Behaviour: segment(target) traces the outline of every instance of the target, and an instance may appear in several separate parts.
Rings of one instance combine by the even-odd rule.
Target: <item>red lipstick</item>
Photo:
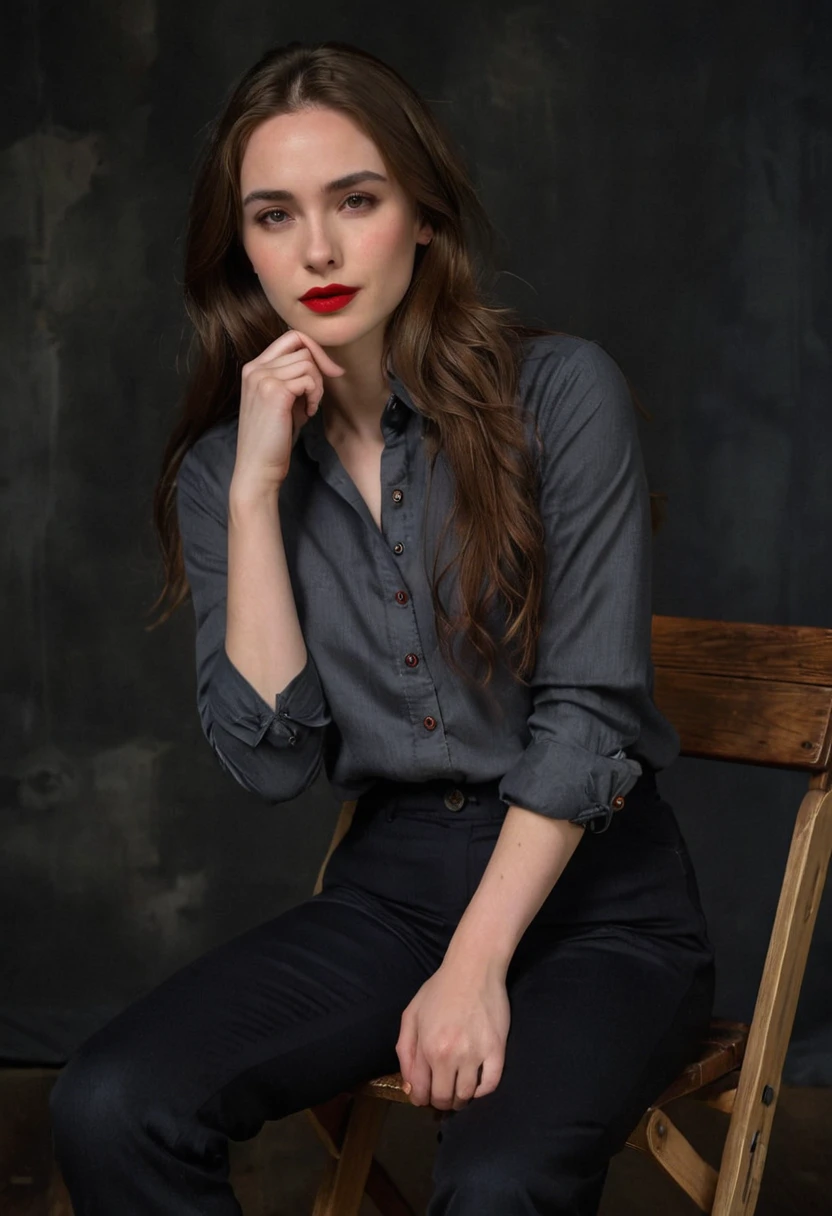
[[[309,290],[300,300],[312,310],[321,313],[334,312],[345,306],[355,295],[359,289],[336,283],[325,287],[316,287]]]

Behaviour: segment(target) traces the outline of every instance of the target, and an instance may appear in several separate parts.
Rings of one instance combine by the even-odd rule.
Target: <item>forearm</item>
[[[228,528],[228,584],[225,646],[229,659],[268,704],[274,705],[275,698],[305,666],[307,654],[290,579],[280,523],[277,489],[255,493],[236,488],[232,479],[229,495]]]
[[[585,830],[565,819],[556,819],[515,806],[510,806],[493,852],[479,885],[461,919],[446,952],[445,962],[456,969],[478,971],[484,968],[496,968],[504,975],[519,941],[571,858]]]

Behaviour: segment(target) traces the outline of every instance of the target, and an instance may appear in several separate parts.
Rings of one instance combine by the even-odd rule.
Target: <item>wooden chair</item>
[[[680,732],[682,755],[804,771],[809,785],[796,811],[793,833],[751,1025],[715,1019],[698,1053],[671,1086],[646,1111],[626,1143],[652,1157],[704,1212],[717,1216],[751,1216],[756,1206],[785,1058],[832,846],[832,629],[654,616],[652,650],[656,676],[655,701]],[[414,1216],[409,1207],[373,1153],[389,1102],[408,1102],[398,1073],[377,1078],[306,1112],[332,1156],[315,1201],[313,1216],[356,1216],[365,1191],[383,1216]],[[690,1096],[729,1116],[719,1171],[706,1162],[677,1128],[665,1109],[681,1096]],[[344,802],[314,890],[319,892],[328,857],[348,829],[356,803]],[[444,1113],[429,1107],[437,1120]]]

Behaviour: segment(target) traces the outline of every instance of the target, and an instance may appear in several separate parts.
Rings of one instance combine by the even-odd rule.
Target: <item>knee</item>
[[[594,1211],[600,1201],[609,1164],[608,1158],[600,1156],[598,1142],[588,1143],[589,1138],[548,1135],[539,1138],[531,1128],[522,1139],[504,1128],[498,1139],[486,1137],[448,1136],[450,1126],[436,1136],[440,1145],[435,1158],[433,1173],[434,1188],[427,1216],[502,1216],[510,1213]]]
[[[506,1216],[506,1213],[527,1212],[528,1208],[529,1194],[526,1187],[517,1176],[512,1174],[494,1160],[481,1160],[464,1169],[456,1169],[437,1178],[426,1216]]]
[[[60,1073],[50,1093],[49,1108],[54,1148],[59,1160],[69,1154],[87,1154],[95,1158],[109,1146],[113,1146],[141,1121],[142,1109],[140,1091],[135,1065],[112,1054],[83,1045],[71,1058]]]
[[[457,1169],[436,1177],[427,1216],[504,1216],[508,1213],[527,1213],[550,1212],[554,1214],[596,1211],[600,1201],[607,1170],[606,1165],[588,1176],[553,1166],[549,1170],[523,1169],[521,1162],[506,1163],[489,1158],[476,1161],[463,1170]]]

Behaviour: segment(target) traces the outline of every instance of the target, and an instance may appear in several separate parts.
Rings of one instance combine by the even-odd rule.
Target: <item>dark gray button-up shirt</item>
[[[446,777],[450,783],[498,779],[503,802],[598,829],[610,822],[612,800],[631,789],[645,765],[658,771],[679,754],[679,736],[653,702],[650,511],[648,489],[630,391],[617,363],[596,343],[573,336],[547,335],[526,339],[520,382],[521,402],[538,424],[544,444],[540,504],[548,538],[543,624],[531,686],[520,685],[498,664],[490,694],[458,678],[442,659],[435,630],[429,580],[435,541],[452,504],[452,473],[441,451],[435,466],[426,515],[427,466],[422,415],[399,377],[390,373],[391,395],[382,414],[381,529],[325,436],[321,410],[303,426],[279,500],[281,530],[308,659],[305,668],[267,703],[232,664],[225,650],[227,574],[227,503],[236,450],[237,418],[213,427],[188,451],[178,474],[177,503],[185,565],[196,617],[197,706],[203,730],[222,767],[247,789],[274,803],[296,798],[311,785],[323,766],[337,798],[355,799],[381,777],[407,782]],[[454,581],[454,569],[441,582],[443,601]]]

